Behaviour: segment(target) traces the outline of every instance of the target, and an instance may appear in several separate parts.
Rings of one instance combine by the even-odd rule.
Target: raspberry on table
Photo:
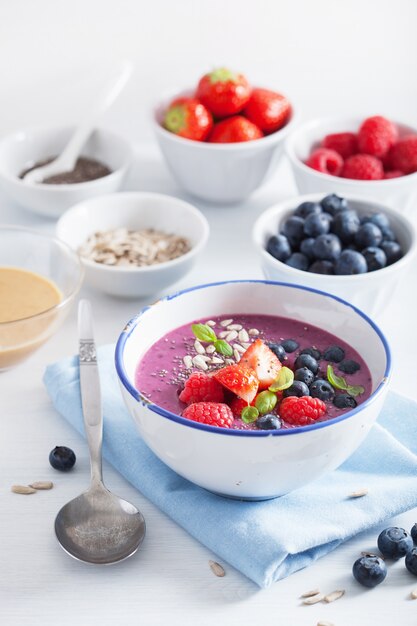
[[[379,158],[383,158],[398,139],[398,130],[395,124],[389,120],[381,116],[374,116],[366,119],[362,124],[358,132],[358,145],[360,153],[368,154]]]
[[[207,425],[228,428],[232,427],[233,419],[233,414],[229,406],[223,403],[207,402],[200,402],[191,404],[182,412],[182,417]]]
[[[318,148],[311,153],[310,157],[306,160],[306,165],[320,172],[336,176],[340,175],[343,165],[343,158],[335,150],[331,150],[324,148]]]
[[[279,412],[280,417],[286,422],[292,425],[301,426],[312,424],[322,417],[326,412],[326,405],[322,400],[308,396],[299,397],[291,396],[283,399],[280,405]]]
[[[345,161],[341,173],[341,177],[360,180],[380,180],[384,178],[384,172],[383,165],[380,159],[377,158],[368,154],[358,154],[350,157]]]
[[[339,133],[336,133],[325,136],[322,142],[322,147],[328,149],[336,151],[343,159],[345,159],[357,153],[358,151],[357,137],[354,133],[348,132],[343,132]]]
[[[400,171],[406,174],[409,174],[417,171],[417,135],[408,135],[398,141],[391,149],[388,155],[388,160],[390,165],[390,169]]]
[[[222,385],[214,378],[202,372],[196,372],[191,374],[187,381],[185,382],[184,387],[179,396],[179,400],[188,405],[200,402],[212,402],[221,403],[224,399],[224,393]]]

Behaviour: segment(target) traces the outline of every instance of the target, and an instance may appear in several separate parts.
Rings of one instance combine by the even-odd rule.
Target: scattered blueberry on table
[[[394,527],[389,527],[381,532],[377,539],[378,547],[384,557],[397,560],[398,559],[405,556],[413,547],[413,540],[410,534],[402,528]]]
[[[362,585],[369,588],[373,588],[383,582],[387,575],[387,568],[383,559],[377,556],[371,555],[364,556],[356,560],[352,570],[354,578]]]
[[[68,471],[72,469],[76,461],[76,456],[74,452],[69,448],[65,446],[56,446],[50,453],[49,457],[49,461],[52,467],[57,470],[62,471]]]

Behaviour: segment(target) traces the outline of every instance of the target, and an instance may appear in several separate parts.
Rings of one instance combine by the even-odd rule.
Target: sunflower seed
[[[226,338],[230,331],[226,331],[228,330],[224,331],[223,331],[219,333],[219,338],[223,339]]]
[[[228,319],[220,322],[220,325],[225,328],[226,327],[233,323],[233,319]]]
[[[210,344],[212,345],[207,346],[206,349],[206,353],[209,354],[213,354],[216,350],[214,346],[214,345]]]
[[[210,364],[222,364],[223,362],[222,358],[214,357],[210,360]]]
[[[322,620],[317,623],[317,626],[333,626],[335,625],[331,622],[326,620]]]
[[[365,488],[351,493],[348,496],[348,498],[359,498],[364,496],[368,494],[368,489]]]
[[[410,595],[411,599],[417,599],[417,588],[412,591],[411,591]]]
[[[248,334],[252,336],[256,336],[259,335],[260,331],[258,329],[254,328],[250,329],[249,328]]]
[[[215,321],[211,320],[210,320],[206,322],[206,326],[207,325],[211,327],[214,327],[216,325]]]
[[[205,354],[205,349],[198,339],[196,339],[194,343],[194,347],[197,353],[200,354]]]
[[[237,349],[234,349],[233,354],[236,362],[239,363],[241,356]]]
[[[208,369],[208,367],[204,359],[201,355],[196,355],[198,356],[193,357],[192,362],[197,368],[202,370],[204,371]]]
[[[37,481],[32,483],[28,486],[30,487],[37,490],[49,490],[53,488],[53,483],[50,481]]]
[[[328,594],[324,597],[324,602],[329,603],[339,599],[340,598],[345,594],[345,590],[336,590]]]
[[[308,591],[304,593],[299,597],[303,598],[306,598],[317,595],[321,592],[320,591],[319,589],[315,589]]]
[[[249,336],[246,330],[244,329],[243,329],[239,331],[238,337],[240,342],[248,342],[249,340]]]
[[[362,551],[361,554],[362,557],[375,557],[385,560],[385,557],[379,554],[377,554],[367,551]]]
[[[322,601],[324,598],[325,597],[324,594],[320,593],[316,594],[316,595],[308,597],[303,600],[303,604],[308,605],[312,605]]]
[[[183,358],[183,362],[186,369],[191,369],[192,367],[193,362],[191,356],[187,355],[186,354]]]
[[[242,342],[241,344],[242,346],[245,350],[249,348],[251,344],[252,343]]]
[[[228,333],[225,338],[226,341],[230,343],[230,342],[235,340],[238,336],[238,335],[237,331],[233,330],[229,332]]]
[[[205,354],[201,354],[203,355],[197,355],[202,357],[200,358],[206,362],[209,362],[211,358],[211,357]]]
[[[232,359],[229,358],[225,360],[225,363],[228,365],[235,365],[235,361]]]
[[[218,563],[214,561],[210,560],[209,559],[209,564],[211,569],[216,576],[219,577],[224,577],[225,575],[225,571],[223,567]]]
[[[29,486],[19,485],[13,485],[10,490],[14,493],[27,495],[31,494],[36,493],[36,489],[33,488]]]
[[[238,352],[243,353],[247,350],[241,345],[236,343],[234,345],[233,343],[233,348],[237,350]]]
[[[238,324],[230,324],[232,325],[228,325],[227,328],[230,331],[234,330],[237,331],[241,331],[242,327],[243,329],[242,325]]]

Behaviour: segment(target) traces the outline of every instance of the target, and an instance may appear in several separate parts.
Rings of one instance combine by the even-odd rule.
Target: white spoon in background
[[[84,145],[96,126],[97,120],[114,102],[120,94],[130,78],[133,71],[133,64],[127,61],[123,66],[122,70],[118,72],[117,76],[108,83],[95,103],[78,126],[61,154],[51,162],[45,165],[36,168],[28,172],[23,178],[24,182],[29,183],[40,183],[48,177],[65,172],[72,171]]]

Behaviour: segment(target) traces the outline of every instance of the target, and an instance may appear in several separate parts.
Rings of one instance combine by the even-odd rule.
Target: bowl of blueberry
[[[266,278],[294,283],[327,291],[346,300],[371,315],[375,315],[384,310],[389,303],[395,289],[407,273],[416,252],[416,237],[414,224],[403,215],[379,203],[352,197],[347,198],[336,195],[311,194],[296,197],[274,205],[260,216],[254,226],[253,239],[261,258],[262,268]]]

